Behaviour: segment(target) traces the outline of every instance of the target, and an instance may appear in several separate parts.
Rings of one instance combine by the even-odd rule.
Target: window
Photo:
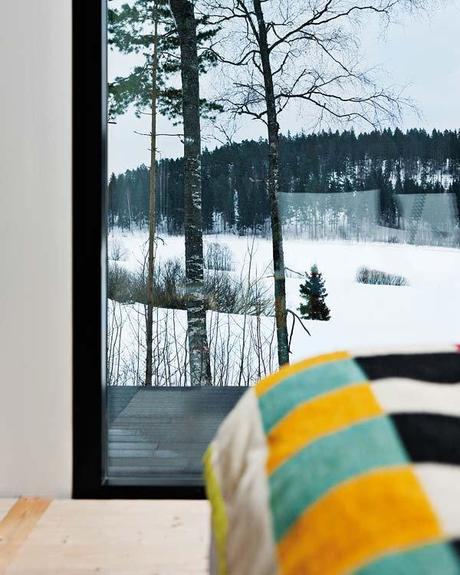
[[[438,106],[439,86],[459,72],[454,25],[460,9],[458,0],[443,8],[430,8],[430,22],[412,18],[400,2],[379,2],[379,11],[358,8],[358,3],[291,3],[288,15],[284,0],[263,3],[258,0],[189,2],[185,0],[110,0],[106,3],[75,3],[74,75],[75,81],[75,310],[76,494],[107,493],[128,495],[138,493],[201,493],[201,457],[220,422],[247,388],[285,364],[317,353],[350,348],[443,344],[459,338],[460,314],[460,137],[455,103],[458,86],[443,92],[443,106]],[[400,27],[388,26],[384,40],[380,33],[388,15],[397,19]],[[423,67],[417,53],[426,51]]]

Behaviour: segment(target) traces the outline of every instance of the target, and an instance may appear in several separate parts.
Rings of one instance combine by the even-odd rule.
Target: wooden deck
[[[87,575],[96,573],[102,575],[205,575],[208,571],[208,553],[210,533],[209,507],[206,501],[75,501],[68,500],[50,502],[33,498],[26,498],[18,501],[0,500],[0,575]]]
[[[109,481],[118,484],[153,484],[161,482],[164,476],[177,477],[177,481],[182,483],[197,484],[201,483],[202,457],[204,452],[223,418],[230,411],[247,388],[224,387],[182,388],[159,388],[109,387],[107,394],[107,408],[109,425],[108,434],[108,459],[107,463]]]

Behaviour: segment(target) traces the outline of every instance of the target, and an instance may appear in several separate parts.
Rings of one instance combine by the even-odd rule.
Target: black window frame
[[[106,449],[106,412],[105,397],[106,375],[105,357],[106,337],[106,264],[107,124],[106,96],[107,86],[107,0],[73,0],[72,15],[72,94],[73,98],[72,127],[72,207],[73,307],[72,311],[73,329],[73,465],[72,492],[74,498],[120,498],[127,499],[148,498],[201,499],[205,497],[204,488],[196,485],[162,484],[151,486],[110,484],[107,477],[104,453]]]

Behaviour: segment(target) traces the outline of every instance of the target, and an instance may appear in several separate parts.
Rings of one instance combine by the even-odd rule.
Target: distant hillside
[[[352,191],[379,190],[380,225],[398,228],[399,217],[397,197],[401,194],[418,194],[452,192],[460,206],[460,131],[428,132],[416,129],[406,131],[386,129],[357,135],[352,131],[311,134],[281,137],[280,187],[282,193],[299,194],[343,193]],[[202,160],[204,225],[207,232],[231,231],[241,233],[266,227],[269,220],[269,205],[266,193],[267,161],[267,144],[263,139],[226,145],[211,151],[204,151]],[[109,179],[109,224],[124,227],[145,225],[148,211],[148,168],[144,165]],[[157,215],[160,229],[174,233],[181,231],[183,224],[183,161],[164,159],[158,164],[157,197]]]

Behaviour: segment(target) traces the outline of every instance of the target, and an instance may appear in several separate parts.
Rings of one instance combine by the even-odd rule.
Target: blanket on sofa
[[[353,573],[361,575],[460,575],[460,346],[453,346],[442,350],[375,354],[332,353],[309,359],[282,369],[248,390],[220,427],[204,457],[206,488],[211,503],[216,572],[220,575],[323,575]]]

